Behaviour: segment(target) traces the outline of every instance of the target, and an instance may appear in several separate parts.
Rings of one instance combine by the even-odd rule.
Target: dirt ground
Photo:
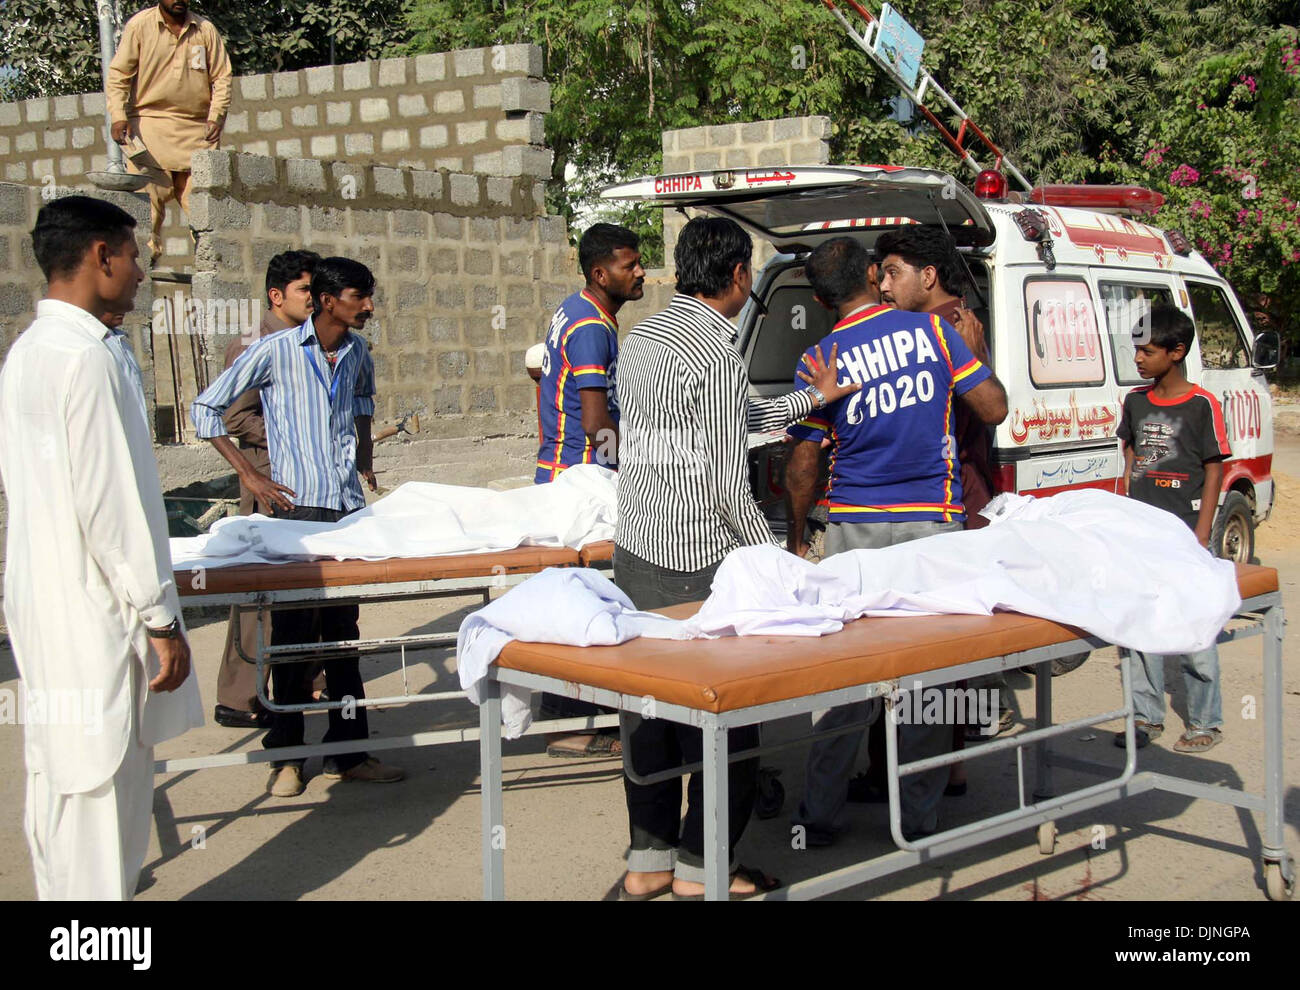
[[[168,775],[157,780],[155,820],[141,899],[474,899],[480,896],[478,745],[461,743],[384,754],[409,774],[397,785],[343,784],[319,777],[319,760],[309,761],[307,790],[296,799],[274,799],[265,794],[265,764]],[[1061,821],[1056,854],[1040,856],[1032,830],[836,895],[843,899],[966,899],[1201,900],[1262,899],[1260,815],[1168,794],[1149,794]],[[627,831],[619,762],[549,759],[537,736],[504,745],[507,896],[528,899],[611,899],[621,874]],[[1261,687],[1258,637],[1221,647],[1225,742],[1203,758],[1172,753],[1185,709],[1180,676],[1168,671],[1172,711],[1166,736],[1141,754],[1141,766],[1184,775],[1205,783],[1258,790],[1262,785],[1262,720],[1251,717]],[[780,769],[787,797],[781,816],[751,824],[741,846],[741,858],[791,882],[893,850],[883,805],[849,805],[851,831],[831,849],[794,850],[788,818],[802,790],[803,747],[773,753],[764,762]],[[0,744],[0,899],[31,899],[34,889],[21,824],[24,782],[21,726],[1,725]],[[1293,597],[1300,573],[1300,437],[1280,434],[1274,471],[1279,493],[1273,516],[1258,532],[1257,555],[1281,572],[1283,594]],[[1015,756],[1009,752],[969,764],[970,793],[943,804],[945,827],[1015,806]],[[1294,633],[1285,651],[1286,841],[1293,856],[1300,852],[1300,656]],[[1117,656],[1109,649],[1054,683],[1057,719],[1077,717],[1119,700]],[[363,637],[454,629],[476,602],[465,598],[363,609]],[[463,701],[389,708],[370,715],[375,738],[477,723],[476,711]],[[210,724],[160,748],[159,756],[176,757],[257,748],[259,733]],[[225,622],[209,618],[190,627],[197,672],[210,715]],[[412,692],[456,689],[452,650],[408,655],[407,679]],[[1062,747],[1070,754],[1119,765],[1108,727],[1075,732]],[[401,694],[403,674],[395,657],[366,661],[369,694]],[[1032,713],[1033,679],[1020,673],[1010,677],[1019,708]],[[806,720],[771,723],[764,738],[773,741],[806,731]],[[16,690],[15,667],[8,651],[0,651],[0,689]],[[325,718],[308,718],[308,739],[319,739]],[[1058,771],[1059,789],[1079,779]]]

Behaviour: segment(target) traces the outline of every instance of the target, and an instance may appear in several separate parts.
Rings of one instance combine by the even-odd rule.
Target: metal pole
[[[97,4],[100,46],[101,69],[104,91],[107,95],[110,64],[115,52],[115,33],[120,20],[117,0],[98,0]],[[106,102],[105,117],[105,136],[107,147],[107,171],[114,173],[126,173],[121,147],[111,137],[111,115]]]

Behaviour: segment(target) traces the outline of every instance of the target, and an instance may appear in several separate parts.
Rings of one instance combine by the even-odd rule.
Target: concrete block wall
[[[525,350],[543,335],[555,306],[580,284],[564,218],[544,215],[544,183],[527,176],[509,177],[298,159],[287,160],[219,151],[195,154],[191,211],[199,234],[192,294],[201,311],[232,312],[245,300],[260,300],[264,268],[272,255],[295,246],[354,258],[370,266],[377,279],[376,313],[365,330],[374,357],[377,381],[377,419],[393,419],[409,409],[424,407],[423,423],[440,437],[535,433],[534,389],[522,364]],[[209,354],[221,355],[229,338],[221,339],[216,324],[206,327]]]
[[[665,131],[662,136],[662,173],[672,173],[713,170],[768,168],[780,165],[817,165],[829,163],[831,123],[828,117],[812,116],[706,126]],[[625,305],[619,316],[621,330],[626,331],[638,321],[667,305],[674,291],[673,254],[678,233],[688,219],[676,210],[664,210],[665,269],[648,271],[643,299]],[[774,253],[769,243],[755,236],[754,267],[756,272]]]
[[[544,116],[550,109],[550,86],[542,77],[542,51],[535,45],[500,45],[492,47],[314,68],[290,72],[235,77],[231,105],[221,143],[223,149],[282,158],[309,158],[513,177],[550,178],[552,153],[544,147]],[[85,186],[85,172],[102,170],[107,163],[102,92],[0,104],[0,180],[33,185]],[[166,252],[159,266],[183,269],[191,265],[192,245],[178,206],[169,206],[169,222],[164,231]]]

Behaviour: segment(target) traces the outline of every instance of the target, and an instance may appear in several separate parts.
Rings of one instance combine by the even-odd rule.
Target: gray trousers
[[[847,800],[847,787],[866,728],[812,743],[805,776],[805,793],[793,822],[822,830],[834,830]],[[830,523],[825,534],[826,558],[848,550],[877,549],[963,528],[963,523],[920,522]],[[938,807],[949,773],[947,766],[904,778],[900,791],[902,829],[908,836],[937,830]],[[952,750],[953,729],[948,725],[899,724],[899,762],[907,762],[945,753]],[[812,712],[814,730],[825,731],[858,722],[872,722],[881,712],[879,699]]]

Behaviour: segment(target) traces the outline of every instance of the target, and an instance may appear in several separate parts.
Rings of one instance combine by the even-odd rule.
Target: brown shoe
[[[291,765],[272,769],[268,782],[268,792],[274,797],[292,797],[301,794],[305,788],[301,768],[295,765]]]
[[[404,779],[405,775],[404,771],[397,767],[384,764],[374,757],[369,757],[362,762],[344,771],[330,770],[324,771],[324,776],[331,779],[373,782],[396,782]]]

